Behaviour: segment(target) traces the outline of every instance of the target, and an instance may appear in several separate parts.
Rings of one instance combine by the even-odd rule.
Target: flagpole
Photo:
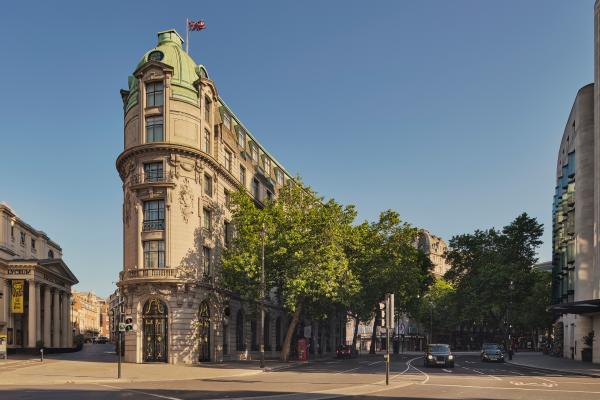
[[[186,53],[190,54],[189,53],[189,20],[190,19],[186,18]]]

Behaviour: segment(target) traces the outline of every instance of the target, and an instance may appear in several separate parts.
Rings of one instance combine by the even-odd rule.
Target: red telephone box
[[[297,349],[298,360],[301,361],[307,361],[308,357],[308,349],[307,340],[304,338],[299,338],[297,341]]]

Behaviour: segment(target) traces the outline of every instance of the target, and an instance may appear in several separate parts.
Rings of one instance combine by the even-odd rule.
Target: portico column
[[[51,298],[50,287],[46,285],[44,288],[44,314],[43,333],[44,347],[52,347],[51,338],[51,314],[52,316],[51,307]]]
[[[37,330],[36,323],[37,320],[36,315],[37,311],[36,306],[36,300],[35,296],[36,292],[35,288],[35,284],[33,280],[28,280],[28,325],[27,329],[28,333],[28,342],[27,346],[30,348],[34,348],[36,344],[36,334]]]
[[[52,347],[56,348],[60,347],[60,319],[59,296],[59,291],[56,289],[54,289],[53,296],[53,311],[52,316],[53,324],[53,328]]]
[[[39,340],[43,340],[42,328],[41,315],[41,287],[39,283],[35,283],[36,317],[36,341]]]
[[[67,335],[67,339],[68,347],[72,347],[73,345],[73,335],[72,337],[73,331],[72,309],[71,302],[71,293],[67,293],[67,309],[68,311],[67,316],[68,326]]]
[[[6,305],[7,305],[9,300],[8,295],[8,293],[6,285],[6,281],[4,278],[0,278],[0,293],[2,293],[2,299],[0,303],[0,321],[4,321],[6,322],[8,318],[8,314]]]
[[[62,330],[61,343],[61,347],[65,348],[70,346],[68,341],[69,319],[68,293],[62,291],[62,309],[61,324]]]

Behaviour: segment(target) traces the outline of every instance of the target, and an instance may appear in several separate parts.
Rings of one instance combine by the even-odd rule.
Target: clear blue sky
[[[65,260],[81,281],[78,289],[109,295],[122,265],[122,189],[114,163],[123,146],[122,105],[119,94],[143,53],[156,44],[156,32],[173,27],[183,32],[185,17],[205,19],[208,29],[192,34],[191,53],[196,62],[206,65],[222,96],[266,148],[292,173],[298,173],[320,193],[357,206],[361,219],[374,219],[383,209],[396,208],[407,221],[448,239],[453,235],[489,227],[502,227],[524,210],[546,224],[545,243],[539,254],[543,262],[551,257],[551,206],[558,146],[576,91],[593,80],[593,0],[433,1],[203,1],[169,2],[157,1],[37,2],[23,1],[4,3],[0,17],[2,94],[0,98],[1,200],[9,203],[24,220],[47,233],[63,247]]]

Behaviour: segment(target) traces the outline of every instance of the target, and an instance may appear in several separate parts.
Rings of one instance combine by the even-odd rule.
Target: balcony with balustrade
[[[178,275],[178,269],[174,268],[134,268],[119,272],[119,276],[120,282],[132,283],[152,281],[158,281],[162,282],[167,281],[174,282],[178,282],[182,280]]]

